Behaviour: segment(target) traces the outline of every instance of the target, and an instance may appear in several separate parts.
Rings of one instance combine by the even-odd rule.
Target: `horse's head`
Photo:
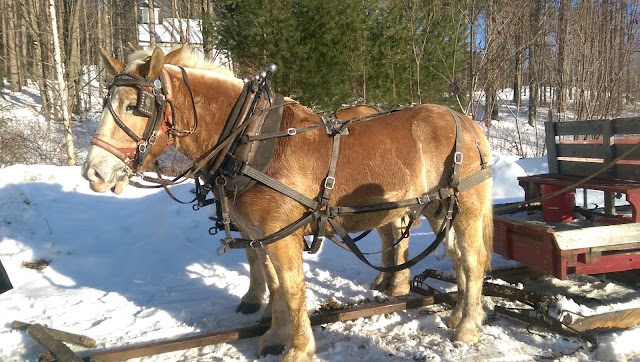
[[[98,129],[94,137],[82,170],[83,177],[89,181],[91,189],[96,192],[104,192],[110,189],[117,194],[121,193],[127,184],[130,176],[143,171],[165,150],[169,137],[166,132],[167,124],[170,120],[170,107],[165,98],[168,84],[163,73],[166,55],[157,47],[152,53],[139,52],[130,58],[129,64],[125,64],[111,56],[102,49],[101,56],[106,70],[114,79],[105,100]]]

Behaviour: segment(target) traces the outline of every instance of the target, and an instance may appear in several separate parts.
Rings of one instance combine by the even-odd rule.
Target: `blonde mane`
[[[232,71],[214,64],[212,60],[208,59],[202,54],[196,51],[188,45],[184,45],[182,50],[179,46],[175,48],[167,55],[167,64],[210,71],[233,77],[234,75]],[[147,62],[152,55],[153,49],[149,48],[150,49],[139,50],[132,53],[127,57],[127,65],[124,72],[131,72]]]

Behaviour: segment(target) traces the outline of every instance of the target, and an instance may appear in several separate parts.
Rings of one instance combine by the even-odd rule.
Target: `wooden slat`
[[[584,317],[571,324],[570,327],[580,332],[587,332],[602,331],[616,329],[630,328],[640,324],[640,308],[631,308],[633,309],[620,310],[597,315]]]
[[[602,159],[602,150],[601,145],[588,144],[569,144],[561,143],[557,145],[557,157],[576,157],[595,158]]]
[[[628,180],[637,182],[640,181],[640,165],[618,164],[614,167],[614,178],[622,180]]]
[[[628,223],[630,224],[613,225],[562,231],[557,231],[553,234],[556,244],[560,250],[574,250],[586,248],[597,248],[601,251],[605,248],[612,250],[616,250],[616,245],[637,243],[640,236],[640,223]]]
[[[55,338],[48,332],[44,326],[37,324],[28,326],[27,333],[39,344],[52,353],[58,362],[83,362],[83,359],[75,355],[72,350],[63,343]]]
[[[559,173],[563,175],[582,177],[590,176],[600,170],[604,166],[602,163],[594,162],[582,162],[578,161],[558,160],[559,168]],[[636,164],[624,164],[620,163],[613,166],[613,179],[635,181],[640,180],[640,167]],[[607,178],[599,174],[597,178]]]
[[[558,163],[559,169],[559,173],[565,175],[576,176],[583,177],[588,176],[598,171],[603,167],[602,163],[580,162],[576,162],[559,160]]]
[[[629,182],[617,180],[594,178],[583,184],[583,186],[589,189],[618,192],[626,193],[631,190],[636,190],[640,189],[640,182]],[[580,181],[580,177],[574,177],[565,175],[551,174],[539,174],[541,175],[523,176],[518,177],[518,181],[539,184],[545,184],[562,185],[567,186]]]
[[[640,117],[631,117],[627,118],[618,118],[613,120],[615,134],[623,134],[625,135],[640,134]]]
[[[617,155],[621,155],[625,153],[627,151],[635,146],[634,144],[617,144],[614,146],[615,154]],[[640,148],[639,148],[629,154],[630,155],[624,158],[627,160],[640,160]]]
[[[613,150],[614,138],[613,123],[609,120],[603,120],[602,136],[602,144],[601,148],[603,163],[603,165],[608,165],[615,157],[614,148]],[[604,209],[607,214],[616,214],[615,207],[614,194],[610,192],[604,192],[604,203],[605,201]],[[614,168],[607,168],[601,175],[601,177],[611,178],[614,177]]]
[[[43,328],[52,336],[57,339],[61,341],[91,348],[96,346],[95,340],[89,337],[83,335],[75,334],[51,328],[44,326],[40,326]],[[34,324],[31,324],[19,321],[13,321],[10,328],[22,330],[26,330]]]
[[[555,135],[556,133],[555,129],[557,124],[560,124],[556,122],[545,122],[545,140],[547,148],[548,164],[550,173],[558,173],[558,169],[557,156],[558,158],[556,143],[556,139]]]
[[[563,122],[555,123],[555,135],[559,136],[574,135],[602,135],[602,127],[604,120],[584,120],[586,121]]]

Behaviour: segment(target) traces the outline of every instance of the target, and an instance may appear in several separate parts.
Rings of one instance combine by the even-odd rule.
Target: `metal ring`
[[[227,182],[226,178],[223,176],[218,176],[215,181],[215,184],[218,186],[226,186]],[[223,181],[220,181],[221,180]]]

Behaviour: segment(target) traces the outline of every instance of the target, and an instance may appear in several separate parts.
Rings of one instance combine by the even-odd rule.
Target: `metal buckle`
[[[138,144],[138,151],[141,153],[146,153],[147,147],[147,142],[143,140],[142,139],[143,143]]]
[[[148,144],[153,145],[154,145],[156,141],[159,134],[159,131],[153,131],[150,137],[149,136]]]
[[[462,164],[463,160],[463,153],[461,152],[455,152],[454,155],[454,163],[459,165]]]
[[[290,136],[296,135],[297,134],[297,130],[294,128],[288,128],[287,130],[287,134]]]
[[[327,176],[324,183],[324,188],[330,190],[331,190],[334,188],[335,184],[335,178],[331,176]]]
[[[428,194],[426,195],[422,195],[424,196],[417,197],[417,200],[420,205],[423,205],[430,202],[431,201],[429,196]],[[423,198],[426,198],[426,201],[423,201]]]
[[[249,246],[253,249],[260,248],[264,248],[264,245],[262,241],[258,240],[251,240],[249,244]],[[257,244],[257,246],[253,245],[256,244]]]
[[[449,210],[448,210],[445,215],[445,218],[449,220],[452,220],[453,216],[453,211]]]

